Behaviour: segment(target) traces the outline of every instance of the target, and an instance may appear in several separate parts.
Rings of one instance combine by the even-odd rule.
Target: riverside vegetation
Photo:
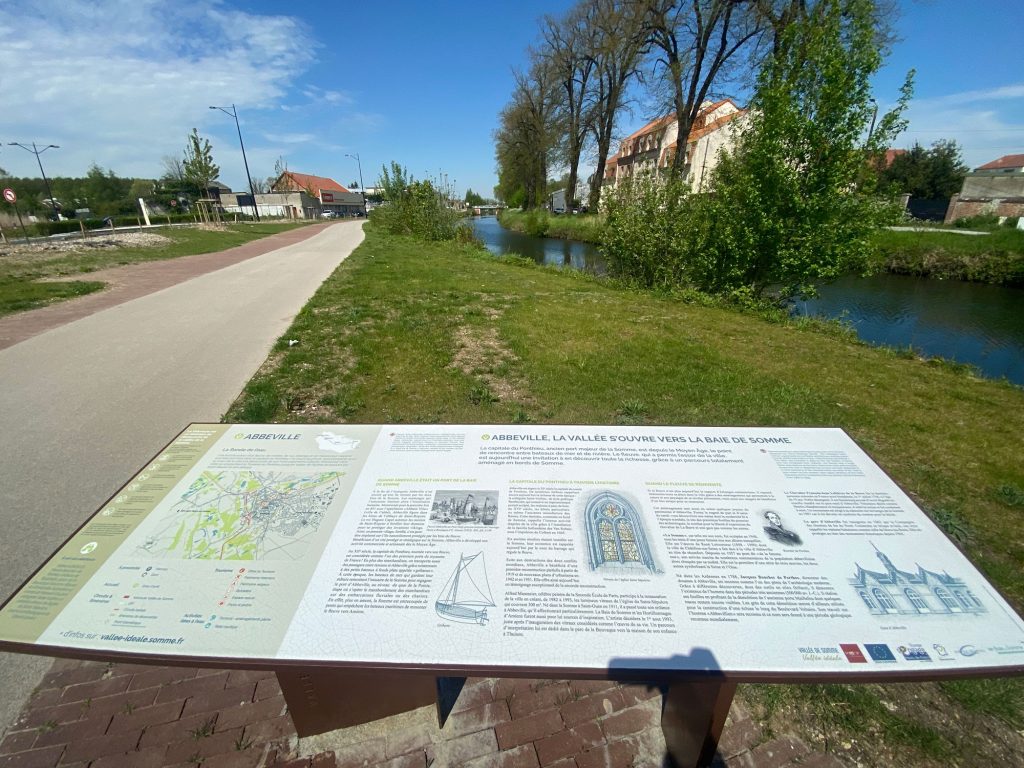
[[[159,245],[122,246],[95,248],[89,244],[103,240],[102,236],[95,236],[95,240],[81,240],[62,244],[60,249],[44,250],[45,243],[23,248],[13,240],[0,259],[0,316],[39,307],[51,303],[101,290],[106,284],[98,281],[81,279],[50,281],[56,278],[70,278],[107,268],[150,261],[164,260],[223,250],[304,225],[295,222],[229,225],[222,229],[196,228],[187,227],[157,230],[166,241]]]
[[[225,416],[226,421],[326,423],[500,423],[836,426],[845,429],[960,546],[1018,610],[1024,609],[1024,545],[1019,534],[1024,516],[1024,468],[1019,459],[1020,434],[1024,433],[1024,390],[862,344],[836,326],[738,310],[695,292],[658,293],[587,275],[540,267],[518,258],[496,259],[474,243],[432,242],[388,233],[371,217],[366,240],[322,286],[273,349],[267,361]],[[794,686],[741,686],[739,696],[758,714],[767,732],[794,732],[856,764],[920,766],[1024,764],[1024,683],[1017,678],[931,684]]]

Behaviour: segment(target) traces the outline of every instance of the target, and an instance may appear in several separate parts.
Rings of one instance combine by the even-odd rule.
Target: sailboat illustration
[[[436,601],[435,608],[440,617],[460,622],[486,625],[488,620],[487,607],[496,607],[490,592],[482,551],[469,556],[460,554],[460,561],[446,583]]]

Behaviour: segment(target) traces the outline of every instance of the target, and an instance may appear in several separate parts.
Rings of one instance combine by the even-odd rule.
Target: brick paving
[[[594,681],[536,680],[469,678],[443,728],[438,728],[433,706],[362,725],[302,739],[298,739],[274,673],[56,660],[0,744],[0,768],[196,768],[444,768],[655,768],[668,765],[660,724],[661,694],[657,687]],[[793,735],[765,739],[758,724],[738,701],[733,705],[714,764],[719,768],[844,768],[835,756],[813,751]]]

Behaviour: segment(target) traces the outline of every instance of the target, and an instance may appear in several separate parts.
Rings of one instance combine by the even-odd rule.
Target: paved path
[[[0,511],[0,599],[4,599],[142,464],[191,421],[218,421],[294,317],[321,283],[363,238],[361,224],[353,222],[301,229],[224,252],[118,269],[114,290],[3,319],[3,333],[13,342],[0,352],[0,477],[4,493]],[[0,733],[9,724],[51,660],[0,655]]]

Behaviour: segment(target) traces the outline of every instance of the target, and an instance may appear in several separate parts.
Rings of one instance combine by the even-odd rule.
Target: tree
[[[184,158],[182,164],[183,177],[198,189],[201,195],[205,196],[212,183],[219,177],[220,167],[214,163],[212,156],[212,148],[209,140],[199,137],[197,129],[194,128],[188,139],[188,143],[184,152]]]
[[[556,111],[554,80],[545,60],[536,56],[528,73],[515,72],[516,85],[511,101],[501,113],[499,127],[495,134],[500,196],[511,204],[518,204],[525,208],[533,208],[544,203],[548,164],[556,144],[557,129],[555,125]]]
[[[873,113],[869,80],[883,63],[874,23],[877,7],[874,0],[820,0],[807,18],[793,23],[781,32],[777,49],[760,74],[751,110],[751,129],[742,139],[736,155],[724,159],[713,177],[712,198],[704,207],[701,222],[709,251],[696,270],[702,284],[716,291],[743,289],[757,295],[778,286],[784,296],[814,293],[816,281],[833,279],[848,271],[863,267],[872,231],[892,218],[893,208],[880,202],[863,168],[906,125],[901,116],[911,95],[912,73],[908,75],[896,108],[880,119],[868,143],[863,140]]]
[[[711,292],[756,297],[772,292],[781,298],[814,293],[816,283],[865,266],[875,228],[896,218],[896,207],[876,195],[873,176],[864,172],[869,163],[906,124],[901,116],[911,95],[912,73],[907,75],[896,109],[879,119],[875,130],[865,142],[872,113],[870,81],[883,59],[874,26],[876,4],[871,0],[818,0],[812,14],[782,30],[776,51],[761,71],[751,106],[751,121],[734,154],[724,156],[712,176],[710,195],[690,195],[682,207],[669,200],[658,208],[675,212],[675,218],[686,217],[685,225],[673,230],[671,256],[679,265],[675,271],[646,272],[655,275],[667,274]],[[625,238],[616,235],[616,246],[626,254],[618,259],[627,265],[631,258]],[[609,212],[609,228],[615,230],[618,220],[629,221],[625,214]]]
[[[588,137],[592,130],[594,113],[588,106],[596,62],[590,54],[594,43],[594,30],[589,21],[593,4],[580,4],[560,19],[548,16],[543,19],[542,28],[543,46],[540,54],[547,59],[552,78],[561,92],[556,102],[565,143],[564,156],[568,167],[567,202],[574,207],[580,160]]]
[[[486,202],[483,196],[475,192],[471,189],[467,189],[465,196],[465,201],[469,206],[482,205]]]
[[[962,161],[959,144],[953,140],[938,140],[927,150],[916,142],[910,150],[895,157],[890,166],[880,172],[881,181],[894,187],[895,191],[906,193],[916,198],[929,199],[939,199],[948,198],[961,189],[964,178],[969,169]]]
[[[588,24],[594,35],[589,55],[594,64],[594,85],[588,106],[593,112],[592,132],[596,147],[596,169],[590,181],[589,208],[596,211],[600,198],[606,160],[609,154],[617,117],[626,100],[626,93],[629,83],[638,76],[641,57],[646,45],[642,13],[637,13],[635,3],[630,0],[589,0],[590,9]]]
[[[644,23],[654,58],[654,74],[668,92],[669,101],[678,121],[677,150],[672,159],[671,174],[680,177],[687,161],[686,152],[687,139],[705,101],[730,73],[731,64],[745,49],[754,47],[763,29],[763,21],[748,4],[731,0],[646,0]]]

